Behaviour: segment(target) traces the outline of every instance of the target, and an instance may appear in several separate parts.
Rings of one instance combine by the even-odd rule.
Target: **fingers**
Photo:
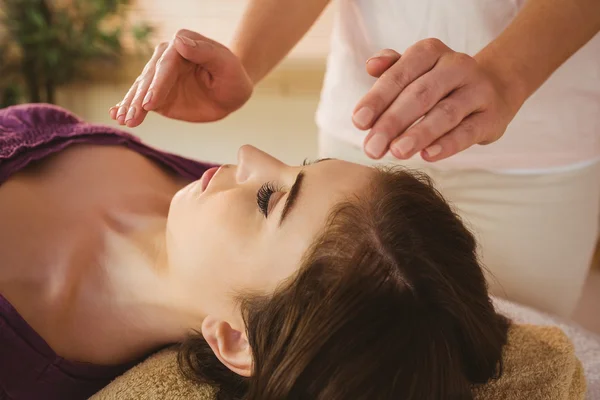
[[[453,155],[475,144],[487,144],[499,139],[514,115],[508,110],[501,94],[490,76],[475,59],[465,54],[454,52],[437,39],[427,39],[412,46],[402,56],[390,50],[385,50],[377,54],[367,62],[367,73],[379,78],[368,93],[359,101],[353,116],[354,124],[361,130],[371,129],[364,142],[364,150],[370,158],[378,159],[384,156],[389,149],[396,158],[407,159],[419,152],[426,161],[436,161]]]
[[[452,67],[436,66],[435,68],[416,80],[407,87],[382,114],[373,126],[365,141],[365,150],[369,156],[376,159],[381,158],[387,151],[391,142],[404,132],[417,121],[433,109],[436,105],[464,82],[464,75],[468,72]],[[461,96],[461,101],[457,102],[455,98],[443,104],[440,109],[433,113],[433,121],[439,119],[438,115],[447,111],[444,118],[450,117],[454,119],[451,123],[458,124],[462,118],[472,112],[474,107],[472,99],[464,99],[465,96]],[[418,143],[412,135],[397,142],[395,154],[412,154],[418,150]],[[428,128],[431,119],[426,118],[423,128]],[[447,115],[450,111],[453,115]]]
[[[175,83],[179,77],[184,71],[182,69],[190,69],[189,73],[198,66],[202,66],[201,72],[198,76],[206,86],[210,88],[212,82],[210,72],[216,70],[218,67],[217,63],[220,58],[218,52],[219,47],[215,42],[199,34],[189,31],[179,31],[157,62],[153,79],[148,89],[148,97],[144,105],[144,110],[149,111],[156,110],[162,107]],[[182,60],[190,61],[187,65],[182,64]]]
[[[126,95],[120,103],[109,110],[110,117],[120,124],[130,127],[135,127],[141,124],[149,111],[159,109],[164,103],[179,75],[178,67],[181,68],[182,55],[180,55],[179,50],[191,58],[193,54],[198,53],[199,47],[196,43],[205,42],[212,46],[213,41],[195,32],[186,30],[179,30],[173,41],[160,43],[156,48],[152,57],[145,67],[142,73],[136,80]],[[189,46],[190,41],[195,46]]]
[[[434,142],[447,133],[456,127],[467,117],[478,110],[481,101],[467,89],[461,88],[452,93],[434,106],[424,117],[424,118],[412,126],[397,138],[393,140],[390,146],[390,151],[396,158],[403,159],[408,159],[418,152],[428,147]]]
[[[143,107],[143,99],[147,97],[147,93],[148,87],[154,76],[155,72],[155,65],[168,47],[167,43],[162,43],[157,46],[152,57],[145,67],[141,74],[136,80],[120,103],[116,106],[112,107],[109,111],[111,118],[115,120],[122,125],[126,124],[131,127],[139,125],[143,120],[147,114]]]
[[[485,135],[485,131],[492,128],[484,113],[475,113],[464,119],[456,128],[444,135],[430,146],[421,152],[421,155],[424,160],[432,162],[441,160],[447,158],[476,144],[483,143]]]
[[[366,65],[367,72],[372,76],[378,78],[387,70],[393,65],[400,59],[401,55],[395,51],[390,49],[385,49],[377,53],[367,60]]]
[[[148,111],[156,110],[162,106],[166,100],[171,89],[179,76],[177,69],[181,66],[181,57],[198,52],[193,50],[196,46],[196,41],[214,42],[213,41],[196,32],[184,29],[178,31],[172,41],[163,43],[158,46],[151,60],[147,66],[148,70],[139,88],[135,98],[134,105],[138,114],[131,122],[132,127],[140,124]]]
[[[174,40],[167,44],[165,49],[155,63],[146,91],[142,92],[139,97],[141,101],[144,111],[152,111],[158,109],[163,106],[178,78],[181,72],[178,69],[182,67],[182,59],[174,45]]]
[[[119,104],[114,106],[109,109],[109,114],[111,119],[116,120],[117,112],[118,112]]]
[[[215,84],[215,76],[224,75],[223,71],[231,67],[231,62],[235,57],[226,47],[195,32],[184,30],[179,30],[171,42],[163,43],[157,47],[151,59],[147,64],[142,73],[136,80],[122,101],[116,106],[109,110],[111,118],[117,120],[119,124],[134,127],[142,123],[149,111],[154,111],[162,113],[167,112],[172,105],[175,97],[186,94],[181,92],[181,86],[187,90],[198,90],[189,87],[188,83],[195,82],[208,89]]]
[[[147,104],[151,100],[152,92],[148,91],[152,78],[147,77],[140,80],[138,84],[137,89],[132,101],[125,119],[125,125],[132,128],[140,125],[147,115],[148,111],[144,109],[144,104]]]
[[[138,80],[136,80],[125,96],[123,100],[119,103],[118,108],[116,114],[116,118],[117,122],[121,125],[125,125],[126,118],[130,111],[129,109],[133,98],[136,92],[137,92]]]
[[[390,68],[384,72],[371,89],[358,103],[353,116],[353,122],[360,129],[369,129],[377,119],[392,103],[405,88],[418,78],[432,69],[444,53],[452,51],[440,41],[436,39],[429,39],[420,42],[409,48],[403,56]]]

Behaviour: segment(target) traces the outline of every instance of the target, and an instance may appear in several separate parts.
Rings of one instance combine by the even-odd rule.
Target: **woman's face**
[[[372,168],[337,160],[326,160],[302,167],[289,166],[250,145],[239,148],[237,166],[227,165],[206,172],[201,179],[188,185],[177,193],[172,201],[169,213],[167,231],[167,250],[170,267],[183,272],[185,280],[197,288],[195,295],[207,314],[225,318],[235,313],[234,296],[240,292],[271,293],[285,279],[293,275],[300,267],[302,257],[323,227],[334,205],[361,192],[367,185],[374,172]]]

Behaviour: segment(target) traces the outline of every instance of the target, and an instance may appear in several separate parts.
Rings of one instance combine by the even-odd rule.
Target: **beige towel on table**
[[[555,327],[527,325],[512,325],[509,335],[509,343],[505,350],[504,359],[504,374],[500,379],[474,389],[475,400],[579,400],[584,399],[586,387],[584,375],[581,364],[575,355],[573,346],[561,329]],[[177,400],[181,399],[200,400],[213,400],[212,391],[208,387],[195,385],[183,379],[177,370],[176,352],[170,348],[156,354],[119,377],[90,400]]]
[[[585,398],[586,384],[582,365],[575,355],[574,348],[571,342],[563,331],[559,328],[551,326],[521,325],[513,325],[510,330],[508,344],[504,352],[504,368],[502,377],[474,390],[476,400],[580,400]]]

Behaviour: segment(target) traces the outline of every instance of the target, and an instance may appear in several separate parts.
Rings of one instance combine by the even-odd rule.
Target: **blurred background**
[[[228,45],[248,0],[0,0],[0,103],[2,107],[21,102],[43,101],[55,103],[72,111],[88,121],[117,126],[108,116],[108,109],[120,101],[143,68],[156,44],[170,40],[177,30],[185,27]],[[314,119],[324,72],[332,18],[331,6],[283,63],[260,84],[251,100],[240,110],[222,121],[208,124],[193,124],[175,121],[151,114],[141,127],[129,130],[151,145],[192,158],[221,163],[235,163],[237,149],[244,144],[252,144],[276,156],[287,163],[298,163],[317,156],[317,132]],[[599,252],[574,319],[587,328],[600,333],[600,283]]]
[[[113,0],[0,0],[0,4],[12,5],[16,10],[5,18],[0,36],[5,38],[0,43],[0,89],[10,101],[14,96],[11,85],[18,81],[27,80],[26,72],[17,64],[17,72],[8,73],[7,61],[25,47],[34,55],[26,55],[23,65],[31,64],[31,59],[41,58],[36,74],[41,75],[54,75],[56,86],[55,103],[71,110],[90,122],[116,125],[108,116],[108,109],[120,101],[143,68],[156,43],[170,40],[178,29],[184,28],[197,31],[224,44],[229,44],[247,0],[139,0],[135,1]],[[259,86],[250,102],[240,111],[220,122],[208,124],[188,124],[151,115],[143,125],[131,131],[153,145],[188,156],[204,160],[227,163],[235,162],[237,148],[244,144],[252,144],[289,162],[297,163],[316,156],[317,146],[314,120],[326,58],[332,15],[329,9],[288,58]],[[71,36],[60,46],[52,41],[53,34],[61,37],[69,23],[59,22],[56,14],[65,9],[69,10],[67,18],[73,18]],[[20,40],[34,45],[16,46],[13,38],[6,37],[6,28],[17,32]],[[39,101],[30,98],[26,85],[19,89],[22,101]],[[48,23],[42,3],[52,10],[52,21]],[[73,53],[85,53],[84,60],[73,60]],[[35,83],[44,92],[44,81]],[[101,9],[110,11],[92,13],[90,9]]]

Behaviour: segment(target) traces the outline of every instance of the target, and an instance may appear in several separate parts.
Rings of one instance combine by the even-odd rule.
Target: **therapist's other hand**
[[[170,118],[192,122],[209,122],[221,119],[238,109],[251,97],[253,85],[239,59],[226,47],[197,33],[181,29],[170,42],[162,43],[156,48],[154,54],[121,102],[109,110],[111,117],[123,125],[135,127],[141,124],[150,110]]]
[[[389,151],[398,159],[407,159],[418,153],[427,161],[437,161],[453,155],[475,144],[488,144],[500,139],[519,107],[510,104],[508,91],[493,74],[489,72],[472,57],[452,50],[437,39],[425,39],[410,47],[402,56],[393,50],[383,50],[367,61],[367,72],[378,79],[372,88],[357,104],[353,117],[354,124],[361,130],[371,129],[364,142],[365,153],[372,158],[379,159]]]

